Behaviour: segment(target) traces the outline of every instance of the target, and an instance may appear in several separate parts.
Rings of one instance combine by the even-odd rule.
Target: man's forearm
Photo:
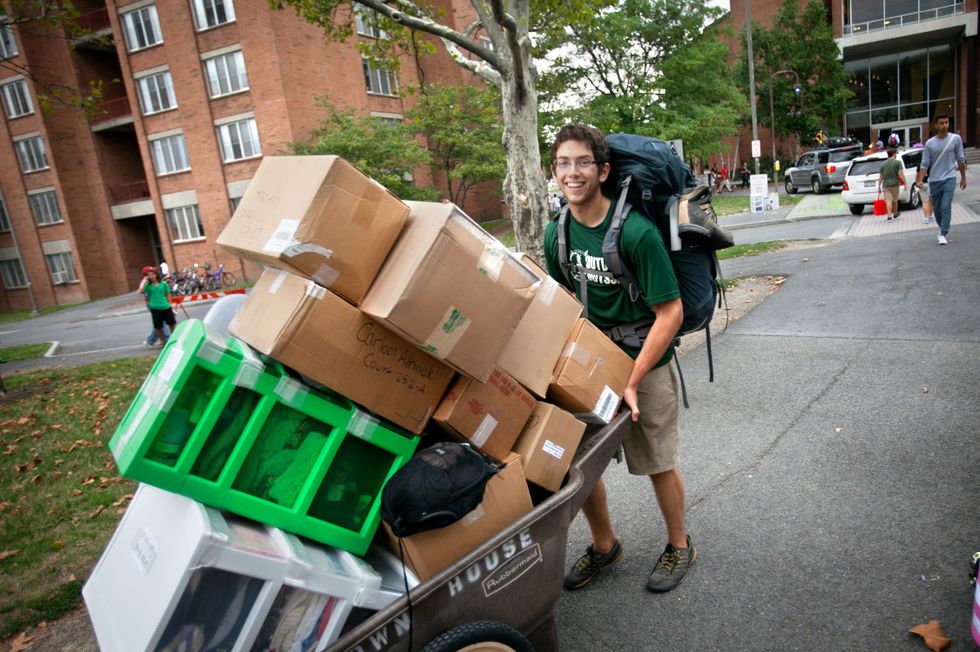
[[[636,388],[645,376],[661,359],[676,336],[683,319],[683,307],[679,298],[657,306],[655,310],[656,318],[634,363],[627,386]]]

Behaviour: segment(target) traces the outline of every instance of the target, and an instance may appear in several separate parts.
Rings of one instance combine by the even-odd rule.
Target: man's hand
[[[631,409],[631,417],[633,422],[637,422],[639,415],[637,388],[628,385],[624,391],[623,401]]]
[[[960,183],[959,185],[960,189],[966,189],[967,185],[967,180],[965,176],[963,176],[964,177],[961,177]]]

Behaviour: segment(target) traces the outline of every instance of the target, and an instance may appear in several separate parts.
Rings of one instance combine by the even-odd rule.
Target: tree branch
[[[527,101],[528,97],[527,81],[524,76],[526,56],[529,50],[529,42],[521,43],[518,37],[518,27],[513,17],[504,11],[502,0],[491,0],[490,4],[495,22],[503,28],[507,38],[507,45],[513,61],[514,84],[516,91],[515,100],[519,106],[523,106]]]

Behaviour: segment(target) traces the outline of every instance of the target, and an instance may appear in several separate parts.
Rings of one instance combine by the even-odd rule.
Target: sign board
[[[761,212],[765,211],[768,198],[768,175],[762,174],[750,175],[750,209],[752,213]]]
[[[751,154],[753,158],[757,158],[761,157],[761,140],[751,140]]]

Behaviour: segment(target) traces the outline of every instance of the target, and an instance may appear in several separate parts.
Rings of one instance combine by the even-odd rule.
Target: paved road
[[[699,550],[699,561],[681,588],[660,597],[645,592],[645,580],[664,544],[665,533],[646,479],[630,477],[622,464],[606,472],[614,522],[625,543],[626,557],[618,566],[580,591],[564,594],[556,609],[561,650],[597,652],[607,650],[925,650],[906,630],[937,618],[958,649],[974,649],[969,633],[972,593],[966,577],[970,556],[980,549],[980,411],[980,320],[980,225],[975,221],[952,228],[950,246],[937,246],[933,229],[908,228],[872,237],[852,237],[804,251],[790,250],[723,262],[726,276],[780,274],[788,279],[774,295],[713,340],[716,382],[707,384],[705,350],[693,350],[683,361],[692,408],[681,413],[682,469],[687,485],[689,529]],[[583,519],[573,522],[567,555],[576,558],[589,541]]]

